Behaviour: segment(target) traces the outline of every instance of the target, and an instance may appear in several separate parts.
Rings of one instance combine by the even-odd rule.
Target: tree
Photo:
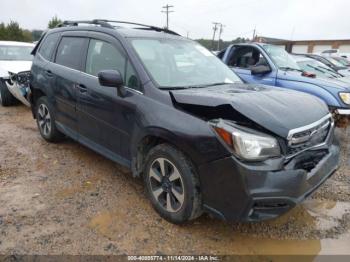
[[[0,40],[11,41],[33,42],[32,32],[31,31],[22,29],[17,22],[13,21],[10,21],[10,23],[6,25],[5,23],[0,23]]]
[[[7,29],[5,24],[4,23],[0,23],[0,40],[4,40],[7,39]]]
[[[56,16],[58,15],[56,15],[49,21],[48,26],[48,28],[51,29],[57,27],[57,25],[61,24],[62,22],[63,21]]]
[[[8,24],[6,29],[7,33],[7,40],[18,41],[23,41],[23,32],[21,28],[20,28],[18,23],[14,21],[10,21],[10,23]]]

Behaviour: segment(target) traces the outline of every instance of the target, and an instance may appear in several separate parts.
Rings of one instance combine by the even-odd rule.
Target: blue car
[[[247,83],[256,83],[291,89],[315,95],[325,101],[329,108],[334,115],[338,126],[347,126],[350,118],[350,85],[341,81],[319,78],[315,74],[303,71],[298,65],[292,56],[285,51],[283,47],[268,44],[258,43],[245,43],[243,44],[234,44],[219,53],[218,57],[224,61],[234,72],[238,74],[243,81]]]

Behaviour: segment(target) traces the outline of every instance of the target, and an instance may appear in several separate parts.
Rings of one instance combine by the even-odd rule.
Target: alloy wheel
[[[169,212],[173,213],[179,211],[183,205],[185,194],[183,181],[180,173],[176,167],[172,162],[167,159],[163,158],[158,158],[153,161],[150,167],[148,178],[153,196],[163,209]]]
[[[48,109],[46,105],[44,104],[40,104],[38,111],[38,122],[40,130],[44,136],[48,136],[50,134],[51,130],[51,117]]]

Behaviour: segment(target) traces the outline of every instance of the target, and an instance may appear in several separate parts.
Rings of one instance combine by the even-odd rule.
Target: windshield
[[[33,57],[31,54],[33,47],[29,46],[9,46],[5,45],[7,46],[0,46],[0,62],[1,60],[16,61],[30,61],[34,58]]]
[[[327,57],[326,59],[336,66],[339,67],[343,67],[345,66],[333,58],[331,57]]]
[[[350,62],[345,58],[341,57],[333,57],[335,58],[332,58],[336,60],[344,66],[350,66]]]
[[[133,46],[145,67],[152,77],[161,88],[174,88],[201,87],[213,85],[217,85],[226,83],[241,82],[238,76],[214,55],[209,51],[200,45],[194,42],[185,40],[163,39],[133,39],[131,41]]]
[[[300,69],[297,63],[291,55],[287,53],[283,47],[271,45],[264,45],[263,47],[264,49],[268,54],[277,66],[278,68],[283,69],[291,69],[300,70]]]
[[[315,60],[306,60],[304,61],[299,61],[298,64],[300,68],[304,71],[308,72],[313,73],[318,77],[327,77],[336,78],[340,77],[340,75],[329,67],[322,63]]]

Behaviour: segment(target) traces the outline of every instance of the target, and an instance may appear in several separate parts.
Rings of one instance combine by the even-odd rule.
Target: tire
[[[48,101],[47,97],[43,96],[38,99],[36,103],[35,112],[36,120],[39,131],[41,135],[46,141],[51,142],[57,142],[61,140],[64,136],[63,135],[57,128],[55,124],[55,119],[52,106],[51,105]]]
[[[17,100],[10,92],[7,87],[5,81],[2,79],[0,79],[0,104],[5,107],[10,106],[16,104]]]
[[[160,144],[151,149],[147,155],[145,163],[145,168],[143,173],[143,177],[147,194],[154,208],[159,214],[162,217],[168,221],[175,224],[180,224],[199,217],[202,213],[202,206],[199,181],[194,168],[190,160],[181,152],[174,147],[167,144]]]

